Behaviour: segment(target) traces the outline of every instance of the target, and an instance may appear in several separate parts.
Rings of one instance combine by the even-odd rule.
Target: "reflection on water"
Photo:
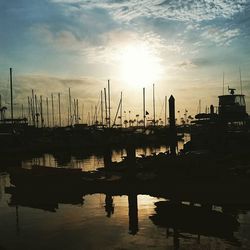
[[[39,165],[55,167],[63,167],[80,168],[85,171],[91,171],[104,166],[104,155],[107,155],[107,150],[102,152],[97,152],[93,153],[89,152],[68,152],[49,154],[45,154],[41,156],[35,157],[30,158],[32,159],[23,160],[21,164],[23,168],[31,168],[32,165]],[[136,148],[136,156],[144,155],[148,156],[152,154],[157,154],[161,152],[166,152],[169,148],[166,146],[160,146],[158,147],[154,147]],[[110,154],[112,161],[116,161],[118,162],[122,160],[126,155],[126,149],[118,149],[116,150],[111,150]]]
[[[1,172],[0,177],[0,249],[81,249],[177,249],[202,250],[207,249],[226,250],[235,250],[250,249],[250,209],[245,207],[229,206],[217,206],[205,204],[193,204],[189,202],[174,203],[166,199],[133,193],[121,196],[114,196],[108,193],[82,196],[81,192],[65,195],[56,192],[44,193],[31,193],[13,188],[4,189],[10,186],[8,174]],[[30,167],[34,164],[50,166],[65,166],[87,170],[92,170],[104,165],[103,152],[95,153],[69,153],[65,152],[51,155],[47,154],[41,156],[31,157],[26,156],[17,163],[24,167]],[[147,155],[168,151],[166,146],[155,148],[140,148],[135,151],[137,155]],[[113,161],[120,161],[126,154],[126,150],[113,150],[111,153]]]
[[[0,178],[0,222],[0,249],[119,249],[140,249],[144,248],[155,249],[216,249],[220,250],[249,249],[250,213],[232,206],[224,207],[206,206],[188,203],[173,203],[164,199],[132,193],[126,196],[113,196],[109,194],[101,194],[87,195],[83,197],[71,197],[71,201],[64,197],[48,195],[43,197],[42,193],[32,197],[27,194],[21,192],[10,195],[4,192],[4,187],[9,185],[9,180],[7,175],[2,174]]]

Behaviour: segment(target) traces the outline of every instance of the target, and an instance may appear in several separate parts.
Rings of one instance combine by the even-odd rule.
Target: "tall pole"
[[[169,114],[170,132],[170,152],[172,156],[175,156],[176,154],[176,131],[175,114],[175,98],[171,95],[169,99]]]
[[[34,91],[32,88],[32,93],[31,108],[32,116],[33,126],[35,126],[35,102]]]
[[[60,97],[60,93],[58,93],[58,105],[59,119],[59,125],[61,128],[61,108]]]
[[[46,97],[46,104],[47,118],[47,127],[51,126],[50,125],[49,112],[49,106],[48,97]]]
[[[76,101],[77,100],[73,99],[73,116],[76,124]]]
[[[71,91],[69,87],[69,115],[70,119],[68,120],[70,120],[69,125],[72,126],[72,116],[71,103]]]
[[[102,122],[104,122],[103,115],[103,92],[101,89],[101,119],[102,127],[104,123]]]
[[[123,122],[122,124],[123,120],[122,118],[123,112],[123,95],[121,91],[121,99],[120,104],[121,102],[120,109],[120,123],[122,129]]]
[[[144,127],[146,127],[146,115],[145,100],[145,88],[143,88],[143,117]]]
[[[55,124],[54,115],[54,106],[53,97],[53,93],[51,93],[51,100],[52,104],[51,102],[52,106],[52,126],[53,128]]]
[[[44,127],[44,123],[43,110],[43,103],[42,94],[40,97],[40,108],[41,122],[41,126]]]
[[[10,85],[11,99],[11,117],[12,127],[14,123],[13,118],[13,91],[12,76],[12,68],[10,68]]]
[[[36,123],[37,128],[39,125],[39,121],[38,118],[39,120],[38,116],[39,118],[38,108],[37,97],[35,94],[35,109]]]
[[[30,100],[29,95],[27,99],[28,111],[28,122],[29,124],[31,120],[30,113],[31,115],[30,108]]]
[[[110,80],[108,80],[108,111],[109,113],[108,114],[109,128],[111,127],[111,112],[110,99],[111,99],[110,94]]]
[[[167,96],[165,96],[165,126],[167,126]]]
[[[104,92],[105,104],[105,116],[106,126],[108,126],[108,117],[107,102],[107,97],[106,88],[104,88]]]
[[[77,120],[77,124],[79,124],[79,108],[78,99],[76,99],[76,110]]]
[[[153,113],[154,125],[155,127],[156,121],[155,107],[155,84],[153,84]]]

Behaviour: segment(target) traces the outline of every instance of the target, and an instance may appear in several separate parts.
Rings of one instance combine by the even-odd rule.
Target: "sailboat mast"
[[[49,108],[48,97],[46,97],[46,107],[47,111],[46,109],[47,113],[47,127],[51,126],[50,125],[49,118]]]
[[[71,91],[69,87],[69,124],[67,125],[72,126],[72,117],[71,102]]]
[[[53,96],[53,92],[51,95],[52,109],[52,126],[53,128],[55,124],[54,115],[54,105]]]
[[[107,97],[106,88],[104,88],[104,92],[105,104],[105,116],[106,126],[108,126],[108,117],[107,102]]]
[[[101,121],[103,127],[103,92],[101,89]]]
[[[109,124],[108,122],[109,126],[110,129],[111,126],[111,113],[110,98],[111,98],[110,95],[110,80],[108,80],[108,118]]]
[[[13,119],[13,115],[14,117],[13,110],[13,89],[12,74],[12,68],[10,68],[10,87],[11,101],[11,117],[12,127],[14,122]]]
[[[120,104],[121,102],[120,109],[120,125],[122,129],[123,122],[122,124],[123,120],[122,118],[123,112],[123,94],[121,91],[121,99]]]
[[[43,103],[42,94],[40,97],[40,113],[41,123],[41,127],[44,127],[44,123],[43,110]]]
[[[145,88],[143,88],[143,117],[144,127],[146,127],[146,114],[145,111],[146,113],[145,106]]]
[[[59,125],[61,128],[62,123],[61,125],[61,106],[60,97],[60,93],[58,93],[58,105],[59,119]]]
[[[155,127],[156,121],[155,106],[155,84],[153,84],[153,117],[154,121],[153,122]]]

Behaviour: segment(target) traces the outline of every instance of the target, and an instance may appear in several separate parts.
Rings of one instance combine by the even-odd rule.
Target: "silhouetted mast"
[[[76,108],[77,120],[77,124],[79,124],[79,106],[78,99],[76,99]]]
[[[35,102],[34,104],[35,100],[34,95],[34,91],[32,88],[32,93],[31,108],[32,116],[33,126],[35,126],[35,107],[34,109],[35,106]]]
[[[105,116],[106,126],[108,126],[108,117],[107,102],[107,97],[106,88],[104,88],[104,92],[105,104]]]
[[[28,123],[32,122],[31,121],[31,116],[30,103],[30,99],[28,95],[27,99],[28,111]]]
[[[41,126],[44,127],[44,123],[43,110],[43,103],[42,94],[40,97],[40,108],[41,122]]]
[[[49,117],[49,106],[48,97],[46,97],[46,103],[47,117],[47,126],[49,127],[50,126]]]
[[[71,104],[71,92],[69,87],[69,116],[70,120],[69,118],[70,122],[69,125],[73,126],[72,125],[72,117]]]
[[[116,124],[115,125],[116,121],[120,108],[121,109],[122,95],[121,98],[120,98],[117,110],[115,116],[112,127],[114,127]]]
[[[51,102],[52,106],[52,126],[53,128],[55,124],[54,115],[54,107],[53,96],[53,92],[51,95],[51,100],[52,104]]]
[[[11,99],[11,121],[13,126],[14,121],[13,120],[13,114],[14,116],[13,111],[13,92],[12,77],[12,68],[10,68],[10,85]]]
[[[101,121],[103,127],[103,92],[101,89]]]
[[[122,117],[123,113],[123,95],[121,91],[121,100],[120,113],[120,124],[122,129],[123,123],[122,124],[123,121]]]
[[[35,94],[35,109],[36,123],[37,128],[39,125],[39,121],[38,118],[39,120],[38,116],[39,118],[38,110],[37,97]]]
[[[61,108],[60,97],[60,93],[58,93],[58,105],[59,119],[59,125],[61,128]]]
[[[110,91],[110,80],[108,80],[108,115],[109,125],[109,129],[111,126],[111,111],[110,98],[111,100]]]
[[[165,96],[165,125],[166,127],[168,122],[167,119],[167,105],[168,99],[167,101],[167,96]]]
[[[153,84],[153,113],[154,125],[155,127],[156,120],[155,107],[155,84]]]
[[[144,127],[146,127],[146,117],[145,102],[145,88],[143,88],[143,117]]]

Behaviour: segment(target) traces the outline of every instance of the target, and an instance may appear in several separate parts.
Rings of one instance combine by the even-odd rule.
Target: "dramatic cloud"
[[[153,17],[158,17],[176,20],[187,21],[195,20],[196,21],[210,20],[214,19],[218,17],[231,18],[235,14],[240,12],[244,10],[248,3],[248,0],[237,0],[233,1],[229,0],[206,0],[200,1],[188,0],[184,1],[180,0],[158,0],[154,1],[148,0],[130,0],[126,1],[114,0],[113,1],[107,0],[102,1],[96,0],[90,0],[88,1],[78,1],[79,5],[83,5],[91,8],[95,7],[108,9],[113,13],[114,17],[123,20],[131,20],[142,16]],[[58,0],[56,2],[73,3],[76,1],[62,1]]]
[[[215,91],[221,80],[222,71],[226,72],[232,86],[237,81],[235,71],[240,65],[247,85],[250,77],[247,73],[250,66],[249,54],[250,50],[249,42],[250,36],[250,0],[154,0],[44,0],[38,1],[22,0],[0,1],[0,71],[1,75],[5,74],[9,67],[13,67],[18,77],[15,86],[16,96],[26,100],[31,88],[35,88],[40,93],[44,95],[66,89],[72,85],[72,89],[77,91],[76,95],[82,96],[88,101],[92,101],[96,98],[93,94],[101,90],[103,82],[99,79],[115,79],[117,91],[123,89],[129,90],[132,85],[126,86],[122,83],[121,74],[119,79],[119,72],[122,58],[127,48],[134,48],[135,54],[139,54],[135,49],[143,47],[150,56],[145,58],[153,59],[162,68],[159,82],[163,83],[160,91],[169,91],[173,93],[183,85],[187,86],[194,82],[202,88],[197,88],[197,94],[207,83]],[[8,96],[8,80],[0,80],[0,88],[2,96]],[[129,61],[137,58],[130,55]],[[149,66],[146,71],[153,71]]]

